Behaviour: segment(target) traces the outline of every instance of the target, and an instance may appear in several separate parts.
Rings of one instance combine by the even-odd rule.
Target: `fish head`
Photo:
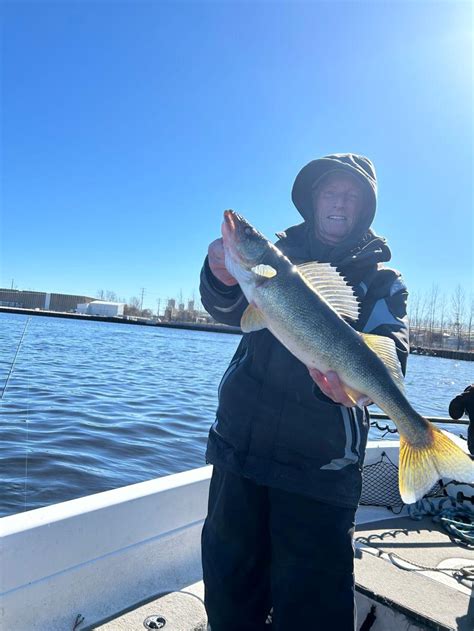
[[[232,259],[233,266],[237,265],[244,270],[249,271],[260,263],[268,251],[270,244],[268,240],[243,217],[234,211],[227,209],[224,213],[224,219],[222,225],[222,232],[224,244],[224,249],[226,253],[226,266],[228,263],[228,258]]]

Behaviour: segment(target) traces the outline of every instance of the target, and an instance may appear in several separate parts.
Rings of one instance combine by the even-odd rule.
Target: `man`
[[[202,536],[202,550],[206,608],[212,631],[265,631],[267,614],[273,606],[273,631],[336,629],[340,631],[353,631],[355,622],[352,536],[354,528],[354,517],[361,491],[361,474],[368,429],[367,410],[354,408],[344,392],[336,372],[324,374],[306,368],[266,329],[245,335],[220,383],[217,417],[208,437],[207,460],[214,465],[209,498],[209,509]],[[376,208],[377,185],[374,167],[368,158],[353,154],[335,154],[310,162],[297,174],[291,198],[305,221],[279,235],[276,245],[295,264],[311,261],[332,262],[353,287],[362,304],[356,329],[390,337],[395,341],[403,371],[409,350],[406,316],[406,289],[397,271],[382,267],[391,255],[385,241],[370,230]],[[203,305],[217,321],[237,326],[247,303],[238,284],[225,267],[222,239],[212,242],[202,271],[200,291]]]
[[[456,396],[449,404],[449,414],[453,420],[458,420],[465,414],[467,414],[469,418],[468,433],[467,438],[469,453],[474,457],[474,383],[465,388],[464,392]]]

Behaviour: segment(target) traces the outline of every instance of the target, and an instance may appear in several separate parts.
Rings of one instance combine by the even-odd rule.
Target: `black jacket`
[[[349,507],[356,506],[360,496],[362,467],[368,431],[368,413],[357,408],[348,408],[335,404],[317,388],[306,367],[267,330],[244,334],[233,358],[220,383],[216,420],[210,431],[206,457],[208,461],[228,471],[245,476],[259,483],[309,495],[321,501]],[[353,287],[361,302],[360,318],[354,326],[358,330],[383,335],[394,339],[404,372],[409,349],[406,310],[407,290],[397,271],[383,267],[382,262],[390,259],[390,251],[384,240],[369,230],[350,251],[339,257],[338,268]],[[200,292],[203,305],[217,321],[231,325],[239,325],[241,316],[248,303],[238,286],[227,287],[212,274],[206,258],[201,274]],[[296,264],[313,260],[307,224],[303,223],[282,233],[276,245]]]

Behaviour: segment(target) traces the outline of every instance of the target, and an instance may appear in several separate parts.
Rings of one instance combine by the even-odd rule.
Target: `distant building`
[[[112,302],[96,300],[92,300],[91,302],[78,304],[75,312],[84,314],[108,317],[119,317],[124,315],[124,310],[125,304],[123,303]]]
[[[0,288],[0,306],[14,307],[28,309],[36,309],[49,311],[68,312],[75,311],[78,303],[89,303],[95,299],[87,296],[42,292],[17,290]]]
[[[169,299],[163,315],[163,321],[185,323],[197,323],[214,322],[213,318],[205,311],[196,310],[194,300],[189,300],[186,309],[183,301],[176,305],[176,299]]]

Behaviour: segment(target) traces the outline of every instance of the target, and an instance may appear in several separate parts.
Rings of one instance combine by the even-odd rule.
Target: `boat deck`
[[[207,618],[204,607],[204,583],[200,581],[179,591],[161,595],[138,606],[98,626],[88,627],[86,631],[144,631],[144,629],[165,629],[165,631],[207,631]],[[150,625],[156,626],[145,626],[145,621]]]
[[[373,629],[400,629],[400,618],[404,617],[412,624],[409,628],[468,631],[474,631],[474,551],[451,541],[450,537],[440,524],[434,523],[430,517],[424,517],[420,522],[405,516],[361,525],[356,531],[356,581],[358,594],[376,603],[376,609],[383,609],[384,625],[380,627],[373,625]],[[465,572],[470,567],[470,573]]]
[[[456,569],[470,567],[474,572],[474,551],[453,542],[443,528],[428,516],[417,522],[404,514],[398,516],[383,508],[361,507],[358,512],[358,525],[355,536],[356,552],[355,568],[358,616],[358,629],[365,624],[364,629],[375,631],[398,631],[403,628],[445,631],[474,631],[474,585],[471,574],[461,578]],[[170,631],[202,631],[206,629],[206,619],[203,603],[203,586],[201,581],[181,591],[158,596],[100,625],[87,628],[103,631],[141,631],[145,628],[163,628]],[[151,626],[145,627],[144,622],[148,618]]]

